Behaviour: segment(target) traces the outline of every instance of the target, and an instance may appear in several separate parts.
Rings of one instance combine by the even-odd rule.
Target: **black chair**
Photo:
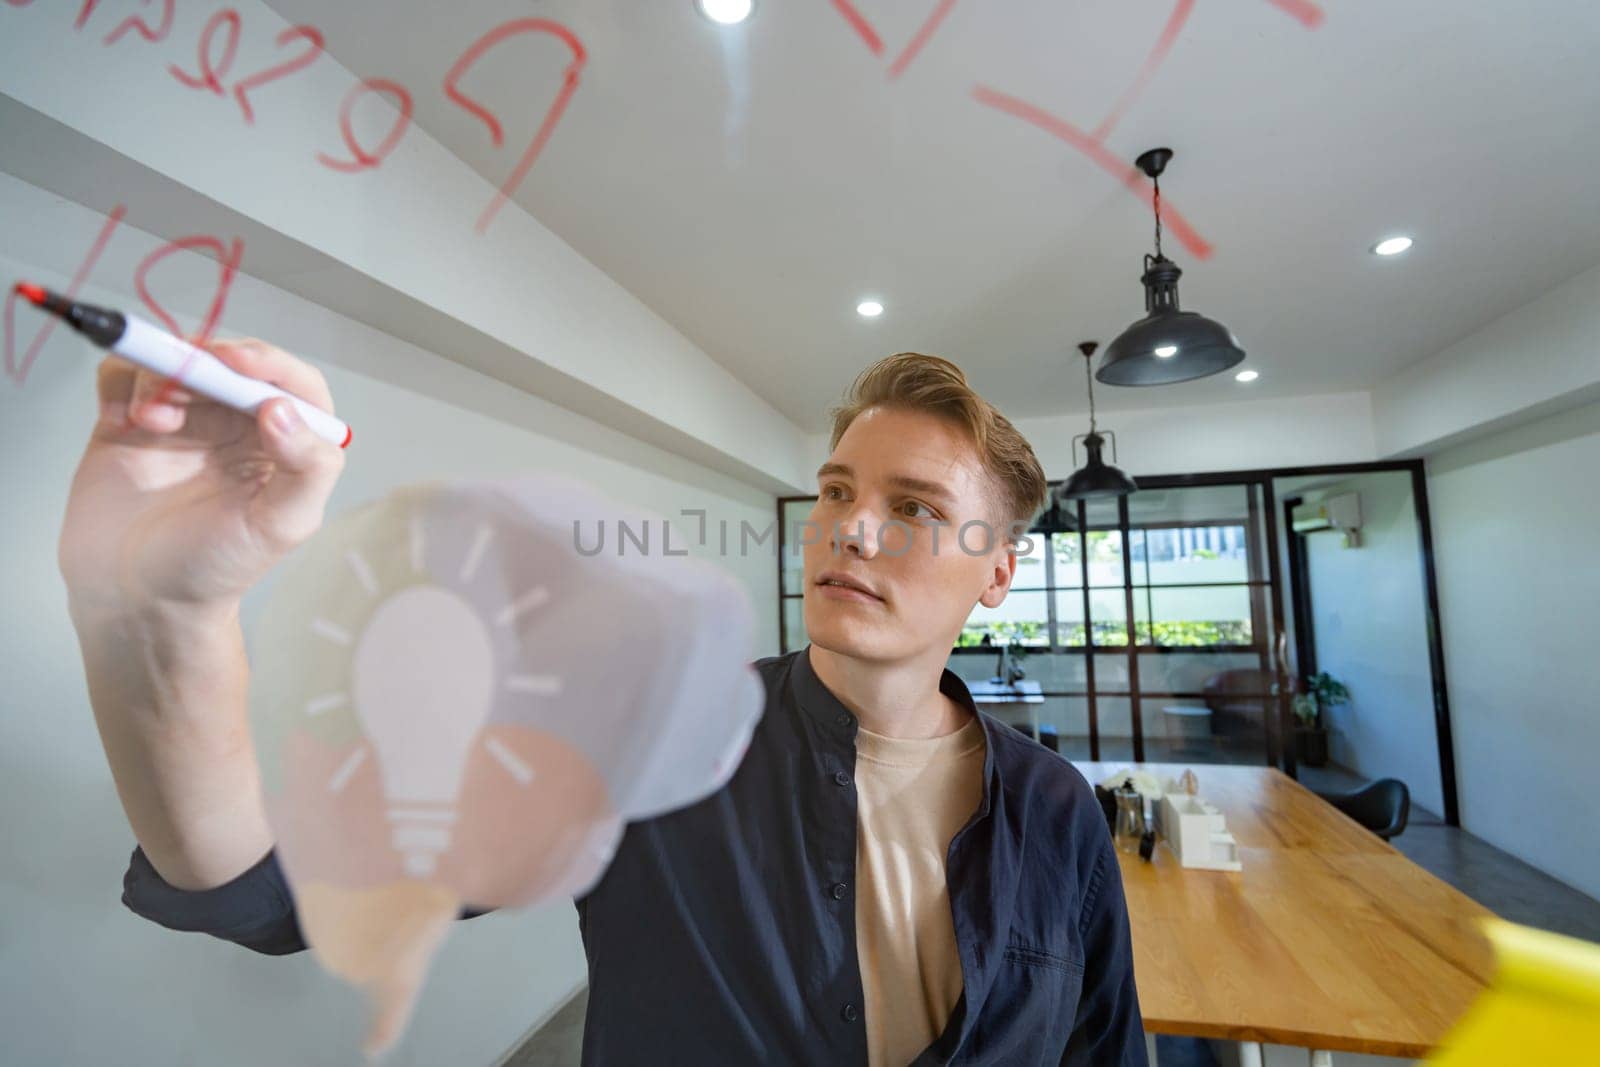
[[[1343,794],[1317,793],[1320,797],[1385,840],[1398,836],[1406,828],[1409,814],[1409,790],[1401,780],[1384,777],[1356,791]]]

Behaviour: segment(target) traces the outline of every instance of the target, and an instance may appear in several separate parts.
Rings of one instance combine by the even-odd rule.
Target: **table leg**
[[[1145,1032],[1147,1053],[1148,1067],[1158,1067],[1157,1043],[1156,1036],[1153,1032]]]
[[[1331,1052],[1324,1050],[1310,1050],[1310,1067],[1333,1067],[1333,1061]]]
[[[1030,716],[1033,738],[1042,744],[1042,739],[1040,717],[1039,709],[1040,705],[1036,704],[1029,704]]]
[[[1263,1055],[1262,1044],[1255,1042],[1240,1042],[1239,1047],[1239,1057],[1240,1067],[1263,1067]]]

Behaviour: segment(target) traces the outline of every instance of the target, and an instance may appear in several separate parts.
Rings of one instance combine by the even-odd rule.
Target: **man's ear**
[[[979,602],[991,609],[999,606],[1005,599],[1014,578],[1016,567],[1016,552],[1010,543],[995,550],[998,554],[992,567],[990,581],[979,598]]]

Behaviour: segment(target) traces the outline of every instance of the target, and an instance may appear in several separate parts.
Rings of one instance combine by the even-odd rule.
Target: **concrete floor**
[[[1600,902],[1463,830],[1446,826],[1439,815],[1413,805],[1406,830],[1390,843],[1414,862],[1507,920],[1600,943]],[[1364,779],[1332,764],[1323,768],[1300,768],[1299,780],[1311,789],[1323,792],[1349,791],[1365,784]]]
[[[497,1067],[576,1067],[580,1062],[587,1001],[587,987],[579,991],[502,1063]]]
[[[1600,902],[1590,897],[1462,830],[1445,826],[1439,816],[1413,806],[1407,830],[1391,842],[1410,859],[1506,919],[1600,943]],[[504,1062],[502,1067],[573,1067],[579,1063],[587,990],[579,992]],[[1162,1067],[1215,1067],[1219,1061],[1205,1041],[1159,1037],[1157,1054]],[[1329,793],[1358,787],[1364,780],[1339,767],[1323,768],[1301,768],[1300,780],[1312,789]]]

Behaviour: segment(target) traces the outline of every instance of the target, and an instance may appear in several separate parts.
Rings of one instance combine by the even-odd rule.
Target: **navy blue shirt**
[[[867,1064],[867,1046],[855,924],[856,797],[854,783],[856,717],[820,682],[805,650],[755,662],[767,689],[766,710],[739,769],[723,789],[688,808],[628,825],[611,865],[596,886],[576,903],[590,974],[583,1061],[587,1065],[684,1062],[721,1063]],[[1101,808],[1083,777],[1064,759],[989,716],[980,714],[987,739],[980,807],[949,844],[946,875],[964,987],[945,1030],[913,1064],[1058,1064],[1103,1067],[1147,1064],[1120,870]],[[189,893],[166,884],[137,848],[124,881],[123,902],[138,914],[171,928],[204,931],[268,954],[304,949],[282,871],[272,854],[224,887]],[[939,684],[945,694],[979,715],[965,684],[947,669]]]

